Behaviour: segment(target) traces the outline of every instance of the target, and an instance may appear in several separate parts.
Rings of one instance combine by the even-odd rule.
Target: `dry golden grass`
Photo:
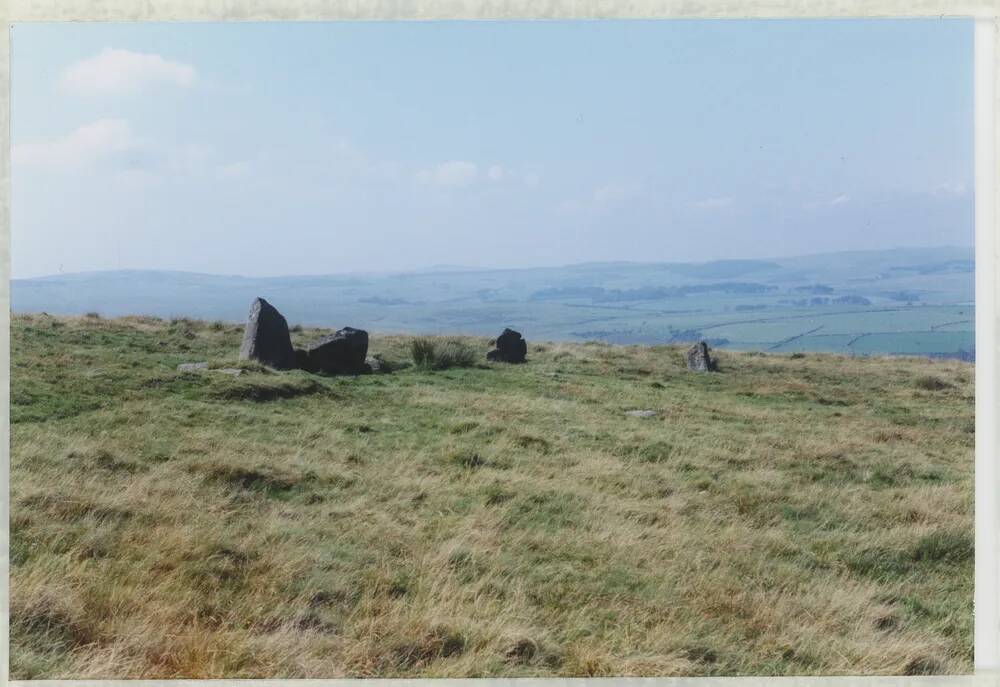
[[[961,362],[720,353],[720,372],[701,376],[684,371],[680,348],[558,344],[530,345],[528,364],[433,371],[411,367],[386,375],[339,378],[269,373],[251,364],[238,379],[212,372],[177,373],[177,363],[204,360],[232,367],[242,327],[184,320],[67,318],[15,316],[12,331],[11,663],[16,678],[387,677],[957,673],[971,671],[973,368]],[[398,365],[409,357],[410,338],[373,336],[372,349]],[[629,409],[655,409],[654,418],[625,417]],[[292,335],[301,341],[319,334],[309,329]],[[462,340],[486,354],[485,341]]]

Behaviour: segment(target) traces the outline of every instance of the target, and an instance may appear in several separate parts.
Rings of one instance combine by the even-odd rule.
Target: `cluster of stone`
[[[251,305],[240,353],[240,359],[257,361],[263,365],[279,370],[302,369],[310,372],[330,374],[356,374],[372,371],[366,360],[368,345],[368,333],[364,330],[347,327],[298,349],[292,347],[287,321],[276,308],[261,298],[256,298]]]
[[[278,310],[261,297],[252,302],[240,353],[240,359],[257,361],[264,365],[277,370],[300,369],[315,373],[334,374],[356,374],[378,370],[382,362],[367,358],[368,332],[348,326],[300,348],[293,348],[286,319]],[[487,361],[517,364],[526,362],[527,344],[521,333],[506,327],[493,343],[494,348],[486,353]],[[686,352],[686,361],[689,371],[708,372],[717,369],[706,341],[699,341]]]

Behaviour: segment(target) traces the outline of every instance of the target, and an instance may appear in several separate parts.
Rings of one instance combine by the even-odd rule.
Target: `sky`
[[[157,269],[257,276],[412,270],[436,266],[527,267],[597,261],[700,261],[909,246],[973,245],[972,20],[737,20],[194,24],[25,24],[12,27],[12,271],[15,278],[94,270]]]

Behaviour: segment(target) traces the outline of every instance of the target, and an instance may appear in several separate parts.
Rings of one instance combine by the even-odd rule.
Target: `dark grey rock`
[[[347,327],[307,345],[302,349],[297,349],[294,353],[300,368],[312,372],[319,372],[329,374],[356,374],[367,371],[365,364],[368,346],[368,333],[363,330]]]
[[[240,359],[248,359],[255,360],[266,366],[281,370],[296,368],[296,358],[291,344],[287,321],[275,308],[262,298],[256,298],[251,305],[250,311],[240,352]]]
[[[688,369],[692,371],[701,372],[705,372],[712,371],[716,369],[715,361],[711,358],[709,347],[705,341],[700,341],[692,346],[686,353],[686,360]]]
[[[520,333],[509,328],[505,328],[501,335],[497,337],[495,344],[496,348],[487,353],[487,360],[491,361],[513,363],[524,363],[526,359],[527,345],[525,341]]]

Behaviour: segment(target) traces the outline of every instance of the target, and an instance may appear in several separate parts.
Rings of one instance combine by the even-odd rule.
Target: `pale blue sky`
[[[124,25],[17,25],[12,44],[13,184],[12,268],[15,277],[101,269],[173,269],[253,276],[413,269],[439,264],[516,267],[610,260],[666,261],[779,256],[837,250],[972,244],[972,22],[963,20],[729,21]]]

